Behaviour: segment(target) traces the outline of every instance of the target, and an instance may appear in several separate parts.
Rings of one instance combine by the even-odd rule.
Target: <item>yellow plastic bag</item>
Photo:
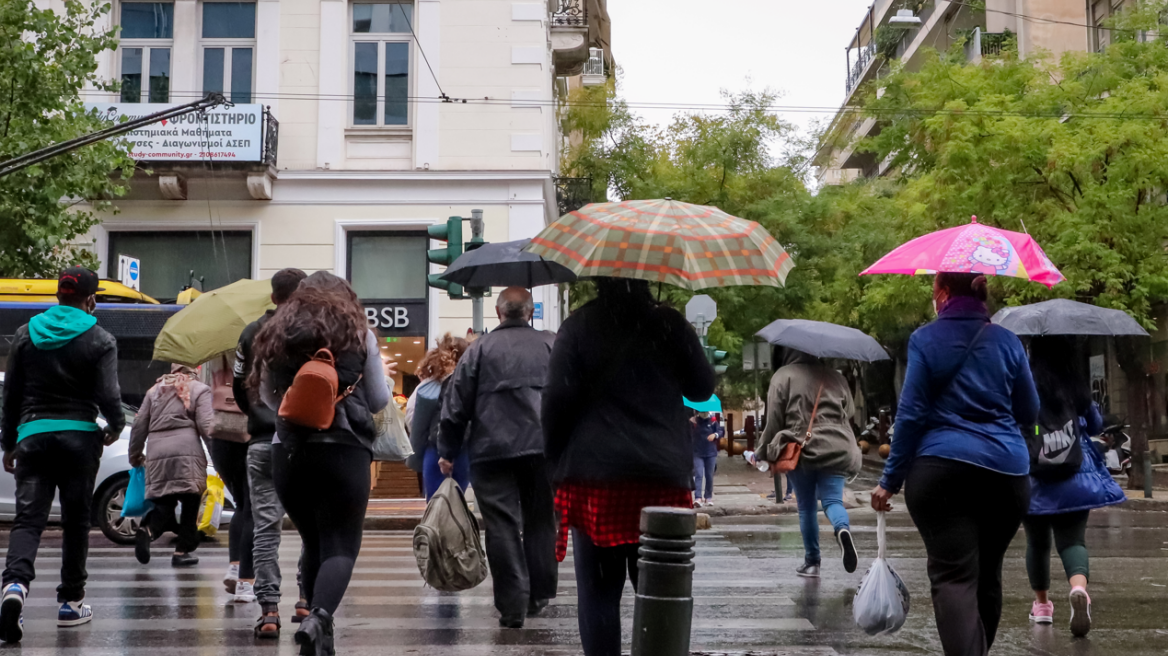
[[[207,488],[202,497],[201,506],[198,523],[198,530],[207,536],[214,536],[217,532],[220,523],[225,497],[224,491],[225,487],[223,481],[216,475],[210,475],[207,480]]]

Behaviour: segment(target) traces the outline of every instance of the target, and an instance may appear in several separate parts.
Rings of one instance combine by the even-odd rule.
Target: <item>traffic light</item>
[[[725,350],[719,350],[713,346],[705,346],[704,348],[707,359],[714,367],[715,373],[720,375],[725,373],[727,369],[726,364],[719,364],[724,361],[728,354]]]
[[[432,238],[446,243],[445,248],[431,249],[427,250],[427,260],[431,263],[448,266],[454,262],[462,253],[463,248],[462,235],[462,218],[456,216],[448,218],[446,225],[434,225],[427,228],[428,235]],[[447,291],[451,298],[457,299],[464,298],[461,285],[455,284],[440,278],[440,274],[429,274],[426,281],[429,286]]]

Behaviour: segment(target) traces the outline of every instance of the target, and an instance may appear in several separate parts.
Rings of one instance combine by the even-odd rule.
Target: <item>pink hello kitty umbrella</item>
[[[1035,241],[1027,234],[1003,230],[979,224],[975,215],[970,224],[931,233],[917,238],[900,246],[859,274],[935,274],[939,272],[968,273],[1016,277],[1040,283],[1050,287],[1065,279]]]

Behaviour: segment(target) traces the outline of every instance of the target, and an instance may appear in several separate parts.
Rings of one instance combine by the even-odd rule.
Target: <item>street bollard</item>
[[[696,513],[691,509],[664,507],[643,508],[640,521],[641,533],[638,566],[638,580],[633,623],[632,656],[688,656],[693,609],[692,591],[694,566],[693,562],[696,524]]]

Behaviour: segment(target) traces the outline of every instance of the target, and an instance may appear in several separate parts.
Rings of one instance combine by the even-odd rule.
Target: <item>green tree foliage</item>
[[[1013,305],[1061,295],[1122,309],[1149,325],[1153,303],[1168,297],[1168,206],[1164,203],[1168,182],[1168,51],[1163,38],[1135,39],[1144,30],[1156,30],[1161,1],[1119,18],[1111,45],[1102,53],[1068,52],[1055,62],[1037,55],[1021,61],[1013,51],[970,66],[958,52],[932,54],[918,72],[901,71],[881,80],[883,96],[871,98],[866,110],[884,124],[881,133],[867,144],[879,161],[889,158],[900,173],[894,195],[896,221],[892,227],[902,239],[967,222],[974,213],[984,223],[1032,234],[1068,279],[1050,291],[1036,284],[1012,280],[995,280],[996,297]],[[896,295],[882,290],[898,283],[889,279],[868,290],[869,294]]]
[[[81,93],[84,88],[110,90],[114,87],[96,76],[98,53],[116,48],[115,31],[96,28],[95,23],[110,12],[110,4],[89,4],[68,0],[60,11],[38,10],[31,0],[5,0],[0,3],[0,160],[5,160],[100,129],[105,125],[97,113],[84,110]],[[135,170],[124,142],[105,142],[94,144],[0,178],[0,277],[52,276],[63,267],[78,261],[96,267],[95,255],[70,244],[98,222],[96,213],[113,209],[109,200],[124,193],[124,185],[110,174],[120,168],[125,179]]]

